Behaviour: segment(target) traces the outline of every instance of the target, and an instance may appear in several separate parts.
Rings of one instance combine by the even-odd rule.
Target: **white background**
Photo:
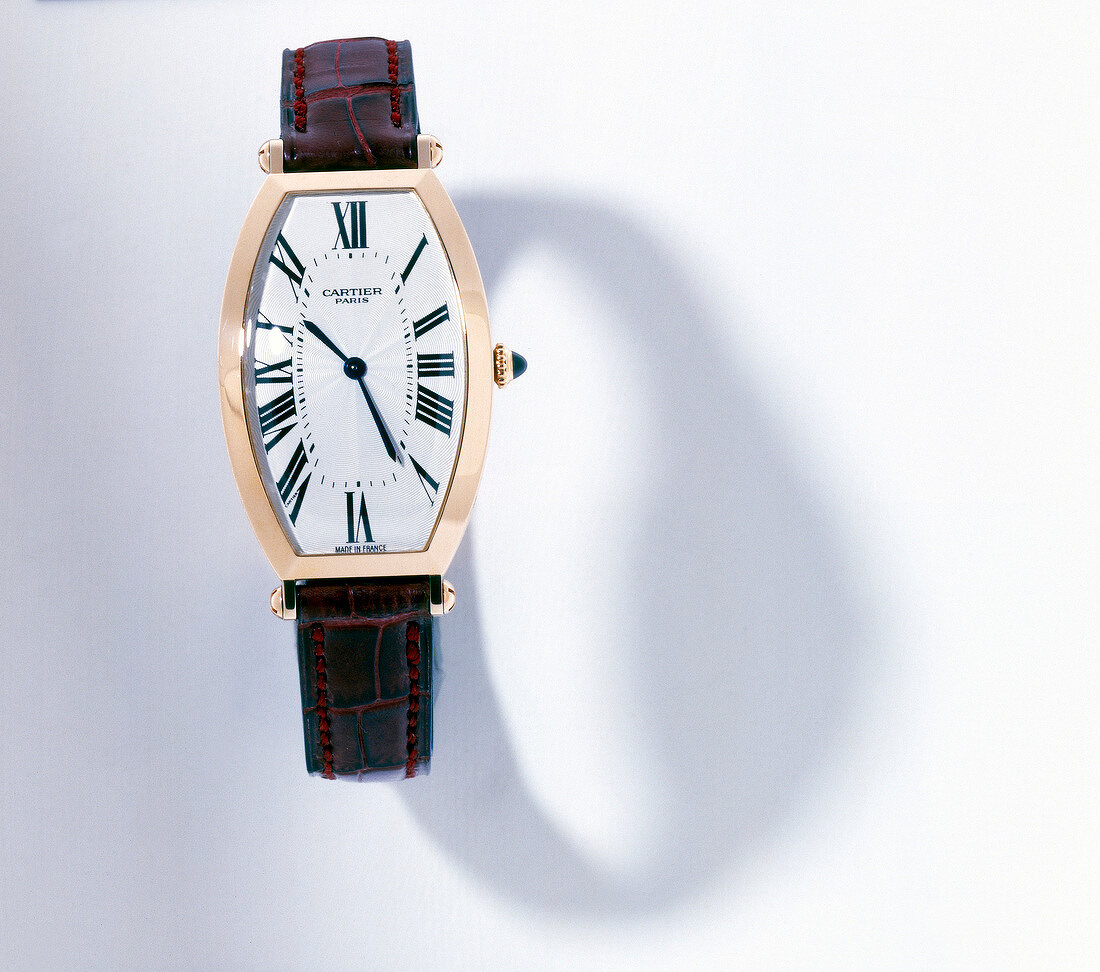
[[[9,0],[4,3],[0,275],[4,643],[0,657],[0,963],[7,967],[274,968],[1094,967],[1100,961],[1097,665],[1098,59],[1100,20],[1094,3],[295,3]],[[422,122],[446,147],[441,170],[481,256],[498,338],[529,354],[530,374],[496,397],[494,437],[471,532],[450,572],[460,605],[443,623],[433,774],[405,786],[330,786],[304,775],[293,629],[266,608],[274,580],[240,508],[223,445],[215,375],[216,328],[224,275],[240,222],[261,178],[254,152],[276,129],[281,48],[371,33],[412,39]]]

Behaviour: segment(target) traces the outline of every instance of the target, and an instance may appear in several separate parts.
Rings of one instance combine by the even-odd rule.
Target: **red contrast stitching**
[[[316,709],[318,720],[323,765],[322,776],[327,779],[335,779],[333,768],[333,749],[331,744],[330,723],[327,688],[326,664],[324,653],[324,628],[319,624],[314,626],[311,635],[314,646],[317,693]]]
[[[389,92],[392,86],[387,81],[367,81],[359,84],[339,85],[328,88],[318,89],[309,93],[304,96],[304,101],[307,107],[317,102],[338,98],[357,97],[364,95]],[[409,84],[397,84],[398,92],[411,88]],[[296,102],[289,102],[284,101],[281,105],[293,107]]]
[[[386,44],[388,55],[388,72],[390,85],[391,117],[392,122],[395,127],[401,127],[402,121],[400,102],[400,93],[398,83],[398,58],[396,41],[387,40]]]
[[[408,756],[405,769],[406,778],[415,777],[415,765],[418,759],[417,740],[418,715],[420,706],[419,675],[418,667],[421,659],[419,647],[420,630],[418,622],[410,621],[407,626],[407,656],[410,685],[408,707],[408,729],[407,736]]]
[[[306,102],[304,92],[304,48],[298,48],[295,53],[295,69],[293,75],[295,102],[294,100],[295,131],[306,132]]]

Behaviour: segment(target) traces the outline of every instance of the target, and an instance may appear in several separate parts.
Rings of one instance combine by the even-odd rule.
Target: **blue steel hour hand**
[[[389,457],[404,466],[404,455],[397,449],[394,440],[371,395],[363,377],[366,373],[367,367],[362,358],[346,356],[315,323],[303,319],[303,326],[324,344],[344,362],[344,371],[347,377],[358,382]]]

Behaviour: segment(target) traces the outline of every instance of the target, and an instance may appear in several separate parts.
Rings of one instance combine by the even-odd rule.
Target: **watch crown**
[[[519,353],[509,350],[504,344],[497,344],[494,349],[494,377],[498,387],[503,387],[516,378],[520,377],[527,369],[527,359]]]

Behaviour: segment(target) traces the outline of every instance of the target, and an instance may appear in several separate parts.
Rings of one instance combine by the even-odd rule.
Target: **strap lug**
[[[260,168],[266,173],[283,173],[283,144],[281,139],[274,139],[266,142],[259,148],[258,155]]]
[[[283,620],[291,620],[296,619],[297,612],[296,607],[296,580],[286,580],[273,590],[270,601],[272,613]]]
[[[422,134],[417,136],[417,168],[435,168],[442,162],[443,154],[443,148],[439,140],[435,136]]]

